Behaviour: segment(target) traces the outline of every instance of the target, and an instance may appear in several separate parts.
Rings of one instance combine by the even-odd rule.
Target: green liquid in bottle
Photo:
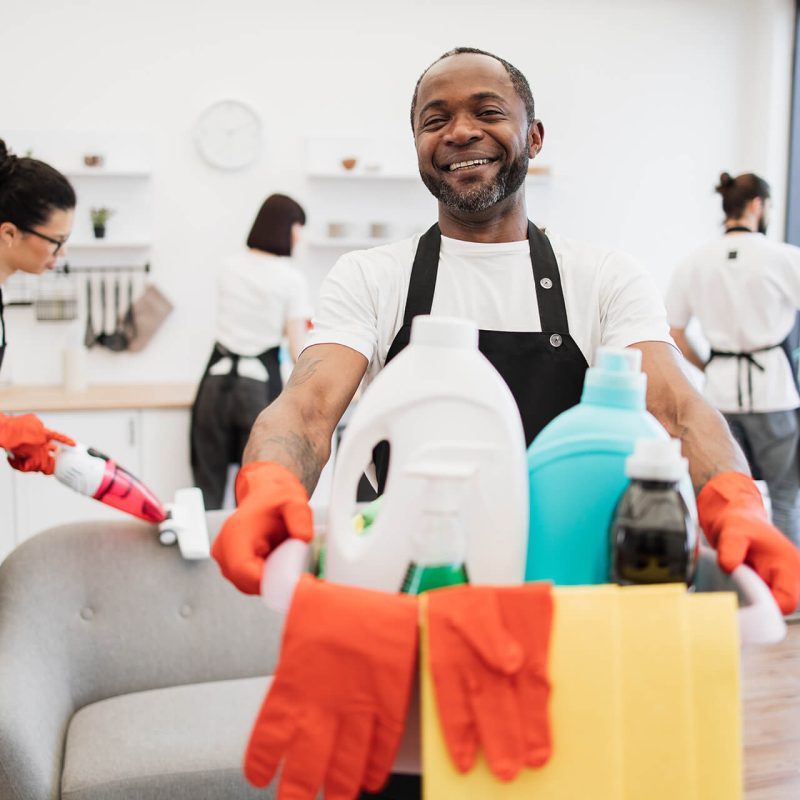
[[[419,565],[412,562],[408,568],[400,590],[407,594],[417,595],[430,590],[453,585],[469,583],[465,565],[461,563],[438,565]]]

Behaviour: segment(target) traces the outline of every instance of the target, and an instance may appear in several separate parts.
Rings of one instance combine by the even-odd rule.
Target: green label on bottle
[[[465,565],[461,563],[438,565],[421,566],[412,562],[409,566],[401,587],[402,592],[415,595],[434,589],[455,585],[465,584],[469,582],[467,576]]]

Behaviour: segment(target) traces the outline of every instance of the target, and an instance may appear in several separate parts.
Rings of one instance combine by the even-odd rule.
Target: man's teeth
[[[449,171],[453,171],[467,167],[478,165],[481,165],[489,163],[489,159],[477,159],[454,163],[449,166]]]

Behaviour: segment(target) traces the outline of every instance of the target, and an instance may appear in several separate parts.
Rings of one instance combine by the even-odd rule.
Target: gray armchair
[[[243,596],[221,577],[214,561],[182,561],[177,547],[160,546],[155,528],[135,521],[74,523],[46,531],[23,543],[0,566],[0,800],[228,800],[273,798],[273,790],[259,791],[246,784],[241,769],[243,750],[278,652],[283,617],[267,609],[258,598]],[[212,536],[224,518],[224,511],[208,514]]]

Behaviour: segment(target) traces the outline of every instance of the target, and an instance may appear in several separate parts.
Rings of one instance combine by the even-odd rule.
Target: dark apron
[[[4,316],[4,307],[2,294],[2,290],[0,287],[0,325],[2,328],[2,341],[0,344],[0,368],[1,370],[6,348],[6,334]]]
[[[223,377],[223,390],[230,391],[238,377],[238,363],[242,356],[227,349],[216,341],[213,350],[198,387],[196,398],[201,394],[212,367],[224,358],[230,358],[232,363],[230,371]],[[267,392],[265,399],[265,407],[271,403],[280,393],[283,387],[278,358],[279,347],[267,349],[255,357],[264,365],[268,375]],[[191,424],[191,430],[195,431],[195,411],[197,407],[196,399],[192,406]],[[193,438],[191,436],[191,463],[196,465],[196,455]]]
[[[479,349],[499,372],[511,390],[521,415],[527,444],[556,416],[579,402],[581,396],[587,363],[580,349],[569,333],[567,315],[557,262],[548,237],[528,221],[528,236],[533,275],[542,332],[479,331]],[[428,315],[431,311],[438,271],[441,236],[438,224],[434,224],[420,239],[412,268],[402,327],[398,331],[387,354],[387,364],[409,344],[412,320],[416,315]],[[388,470],[389,446],[383,441],[375,449],[374,455],[379,494],[383,491]]]

